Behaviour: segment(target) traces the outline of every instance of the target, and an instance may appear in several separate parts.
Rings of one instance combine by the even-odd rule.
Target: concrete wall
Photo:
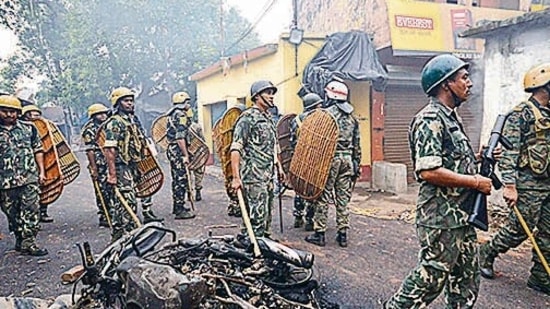
[[[373,38],[373,42],[377,49],[383,48],[390,45],[390,35],[387,6],[385,0],[304,0],[298,2],[298,26],[308,31],[312,31],[316,33],[321,33],[330,34],[341,31],[358,30],[365,31]]]
[[[481,140],[487,141],[497,115],[507,113],[516,105],[528,98],[528,94],[523,91],[523,79],[526,72],[530,68],[543,62],[550,62],[550,38],[550,33],[547,28],[541,28],[531,27],[527,29],[520,27],[514,27],[514,33],[506,33],[488,38],[485,44],[484,66],[483,95],[484,110]]]

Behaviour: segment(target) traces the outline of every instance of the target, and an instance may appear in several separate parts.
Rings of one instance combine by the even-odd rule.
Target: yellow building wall
[[[370,94],[371,84],[368,82],[352,82],[346,81],[346,83],[349,87],[350,93],[349,99],[354,108],[353,114],[357,119],[359,123],[360,141],[361,149],[362,151],[361,166],[371,166],[371,109]]]
[[[298,114],[303,111],[302,101],[297,94],[300,88],[304,69],[324,43],[324,37],[310,37],[305,39],[298,47],[297,54],[294,45],[285,40],[280,40],[280,50],[283,61],[282,62],[283,78],[279,87],[282,91],[279,95],[280,101],[279,109],[282,114],[286,114],[293,113]]]
[[[197,102],[198,118],[203,128],[207,145],[213,150],[212,131],[212,117],[209,105],[226,100],[228,109],[237,104],[237,99],[247,96],[248,101],[250,87],[253,82],[259,80],[270,80],[279,88],[275,98],[275,103],[281,114],[296,113],[302,113],[302,103],[297,94],[301,86],[302,73],[303,69],[324,43],[324,37],[306,37],[298,49],[298,77],[295,71],[295,53],[294,46],[283,36],[279,42],[277,52],[257,59],[250,60],[247,65],[239,64],[231,66],[225,75],[221,72],[206,77],[197,81]]]

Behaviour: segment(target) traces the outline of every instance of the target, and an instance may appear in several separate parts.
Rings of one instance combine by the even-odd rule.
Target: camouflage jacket
[[[82,127],[81,134],[82,140],[85,146],[85,150],[88,151],[90,150],[94,152],[95,159],[95,163],[99,166],[106,165],[106,161],[104,156],[98,144],[96,139],[96,135],[101,125],[101,124],[96,121],[92,118]]]
[[[501,174],[502,182],[506,184],[516,184],[517,189],[544,190],[548,190],[550,183],[550,177],[548,168],[550,152],[549,150],[550,136],[550,108],[542,106],[533,98],[531,107],[527,102],[523,102],[516,106],[509,114],[502,133],[512,143],[513,147],[511,150],[503,149],[503,156],[498,165]],[[537,121],[534,111],[532,107],[537,108],[541,118]]]
[[[187,115],[185,111],[179,108],[173,108],[169,113],[168,117],[169,117],[167,124],[167,132],[166,137],[169,144],[169,148],[179,153],[180,149],[176,142],[178,140],[185,140],[187,145],[189,145],[189,135],[188,131],[191,124],[191,119]]]
[[[409,128],[409,143],[414,170],[418,181],[420,183],[419,194],[417,201],[416,224],[434,228],[456,228],[468,225],[467,220],[468,214],[460,208],[470,202],[470,198],[477,191],[466,188],[455,188],[438,186],[422,180],[419,176],[421,171],[434,169],[442,167],[457,173],[473,175],[477,172],[474,153],[470,141],[464,132],[462,122],[453,110],[449,109],[436,99],[432,97],[429,104],[422,109],[413,119]]]
[[[15,125],[10,128],[0,125],[0,189],[10,189],[38,182],[39,170],[34,155],[38,152],[42,152],[43,150],[38,131],[35,126],[28,122],[17,121]]]
[[[316,110],[314,109],[307,111],[300,114],[291,120],[290,127],[290,142],[292,149],[295,149],[298,140],[299,134],[299,130],[303,122],[308,115],[309,115]]]
[[[358,123],[354,116],[350,114],[347,114],[340,110],[336,104],[335,104],[325,109],[335,118],[339,131],[336,149],[336,154],[341,153],[347,153],[351,154],[354,165],[360,163],[361,159],[360,134],[359,133]]]
[[[267,112],[263,112],[258,108],[254,106],[244,111],[238,119],[235,125],[232,142],[230,149],[232,151],[237,151],[241,154],[240,172],[243,183],[267,183],[273,180],[274,167],[275,133],[275,126],[270,116]]]
[[[116,162],[128,164],[138,162],[142,160],[146,157],[146,150],[147,144],[145,139],[144,130],[136,115],[130,114],[116,113],[108,118],[104,126],[105,136],[105,148],[117,148],[117,153]]]

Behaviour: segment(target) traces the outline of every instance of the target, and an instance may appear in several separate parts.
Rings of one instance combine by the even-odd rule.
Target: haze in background
[[[259,21],[254,29],[258,34],[263,43],[273,43],[277,41],[280,34],[289,30],[292,19],[292,9],[291,0],[226,0],[226,5],[237,8],[242,14],[246,18],[252,23],[256,21],[265,8],[273,1],[274,3],[270,10]],[[4,59],[10,55],[15,51],[17,39],[10,31],[0,26],[0,59]]]

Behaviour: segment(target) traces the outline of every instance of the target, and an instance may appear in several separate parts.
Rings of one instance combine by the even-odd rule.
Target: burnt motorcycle
[[[83,270],[73,284],[73,308],[129,308],[133,309],[158,308],[321,308],[315,292],[319,285],[313,270],[314,255],[308,252],[290,248],[267,238],[258,238],[261,256],[255,257],[250,246],[231,235],[217,236],[210,235],[203,237],[177,240],[176,233],[157,222],[152,222],[141,227],[111,244],[96,257],[87,242],[78,246],[81,254]],[[170,241],[163,241],[166,235],[172,236]]]

